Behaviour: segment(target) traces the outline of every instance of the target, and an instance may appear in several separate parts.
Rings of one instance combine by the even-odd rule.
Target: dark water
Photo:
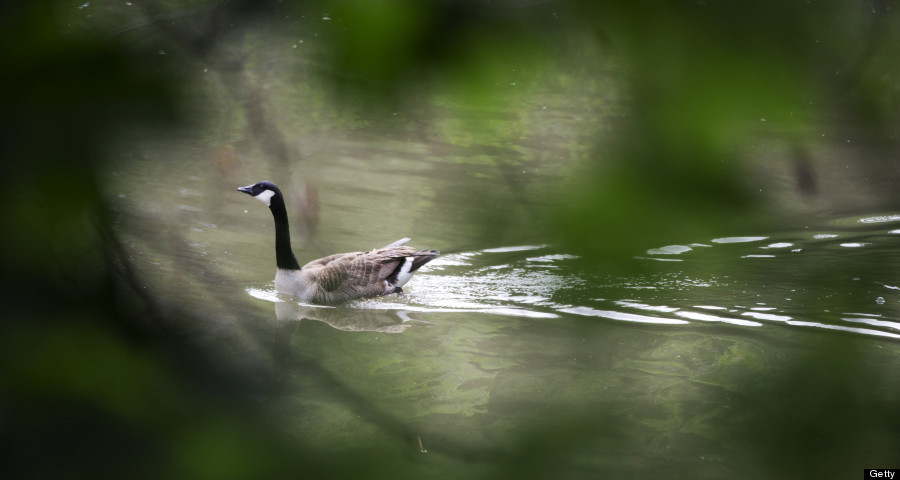
[[[689,478],[764,474],[756,462],[757,437],[736,436],[775,415],[758,409],[772,401],[795,408],[809,399],[796,391],[776,400],[765,392],[771,379],[789,378],[796,361],[808,362],[814,346],[824,341],[844,346],[834,358],[850,355],[858,368],[880,384],[870,394],[883,399],[898,387],[893,378],[900,342],[900,280],[900,214],[880,211],[852,215],[822,214],[793,230],[736,232],[730,237],[701,238],[633,253],[640,270],[614,273],[541,239],[540,232],[514,226],[528,221],[529,204],[517,204],[499,166],[468,166],[462,175],[458,164],[369,150],[380,162],[353,158],[354,145],[344,145],[345,153],[306,164],[303,179],[248,167],[209,176],[209,164],[193,146],[165,147],[185,160],[178,169],[161,169],[153,151],[128,153],[123,168],[111,174],[110,193],[126,249],[148,292],[190,311],[199,322],[184,329],[224,364],[258,380],[261,415],[305,448],[330,453],[374,452],[426,473],[451,471],[487,475],[498,465],[516,464],[512,453],[534,448],[558,461],[559,472],[629,475],[665,471]],[[288,195],[317,189],[315,195],[294,195],[291,208],[297,254],[302,262],[331,252],[367,249],[410,235],[417,248],[437,248],[446,253],[416,274],[403,294],[330,307],[303,305],[273,292],[274,258],[270,212],[233,188],[268,177],[279,182]],[[890,434],[865,423],[848,442],[872,433],[873,444],[860,443],[873,458],[882,459],[894,444],[876,438]],[[490,215],[501,205],[509,226],[496,234],[483,235],[483,224],[472,220]],[[467,202],[466,191],[493,188],[497,203]],[[852,465],[859,453],[837,446]],[[830,377],[837,365],[824,362],[819,372]]]
[[[747,180],[772,222],[735,223],[715,236],[696,234],[695,226],[669,223],[670,233],[639,217],[623,223],[645,233],[610,226],[599,232],[624,244],[648,245],[648,234],[677,239],[634,248],[622,259],[590,259],[563,246],[547,218],[576,199],[570,188],[588,162],[605,160],[604,146],[625,108],[615,84],[593,71],[547,76],[528,89],[514,80],[493,86],[494,102],[461,105],[457,97],[438,94],[399,112],[347,112],[284,80],[277,53],[253,82],[268,110],[266,127],[284,135],[261,136],[240,125],[240,108],[215,96],[213,110],[199,113],[201,127],[174,137],[123,139],[106,183],[123,247],[145,293],[189,318],[180,335],[200,345],[222,367],[251,380],[260,416],[303,450],[353,459],[373,456],[407,474],[452,478],[620,478],[772,478],[789,474],[858,475],[859,468],[887,466],[900,450],[895,403],[900,387],[894,373],[900,362],[900,212],[883,202],[895,188],[889,175],[879,175],[877,158],[863,165],[847,160],[859,155],[844,138],[813,145],[818,197],[800,196],[788,160],[791,143],[771,139],[753,146]],[[410,236],[414,247],[444,252],[411,280],[403,294],[330,307],[303,305],[274,293],[273,219],[265,207],[234,189],[264,179],[275,181],[287,195],[295,251],[301,263],[336,252],[367,250]],[[216,92],[223,87],[203,69],[201,88]]]

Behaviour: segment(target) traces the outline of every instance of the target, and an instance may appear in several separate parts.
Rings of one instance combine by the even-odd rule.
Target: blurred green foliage
[[[886,142],[897,130],[896,14],[882,2],[537,2],[415,1],[392,0],[381,2],[157,2],[146,5],[37,1],[0,6],[0,157],[5,175],[0,214],[7,221],[0,252],[4,320],[0,326],[0,473],[5,478],[148,478],[395,477],[398,470],[418,468],[438,476],[441,465],[384,462],[409,458],[398,452],[354,452],[353,460],[308,454],[254,420],[243,379],[210,365],[208,357],[170,333],[179,313],[161,314],[128,280],[127,261],[120,257],[97,181],[113,137],[133,130],[178,128],[184,89],[193,79],[174,62],[160,62],[160,53],[230,71],[260,52],[234,52],[214,58],[217,46],[236,31],[275,27],[302,36],[315,29],[322,40],[310,55],[340,100],[391,109],[430,89],[441,89],[474,111],[490,112],[520,99],[516,91],[535,87],[532,80],[553,74],[564,89],[566,69],[586,68],[584,51],[603,58],[630,104],[620,122],[597,134],[598,142],[572,173],[573,180],[555,209],[540,220],[571,248],[610,265],[670,238],[706,238],[749,221],[771,221],[754,215],[754,194],[742,180],[749,146],[774,133],[800,145],[822,132],[853,128],[871,143]],[[862,456],[874,466],[895,466],[899,430],[896,382],[861,375],[853,347],[825,345],[768,385],[749,385],[742,401],[754,415],[716,423],[753,461],[737,460],[748,478],[801,476],[809,464],[826,476]],[[552,431],[539,423],[505,454],[497,454],[487,478],[556,478],[557,454],[588,442],[605,448],[619,441],[614,419],[577,416]],[[487,116],[456,120],[473,124],[473,135],[518,135],[515,129]],[[616,475],[641,472],[640,465],[621,466],[610,460],[593,468]],[[235,102],[247,108],[248,123],[265,122],[265,112],[251,111],[252,95]],[[860,453],[853,445],[872,437],[885,447]],[[494,156],[510,152],[499,141]]]

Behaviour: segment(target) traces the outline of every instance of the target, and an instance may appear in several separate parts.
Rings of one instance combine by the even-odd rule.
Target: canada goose
[[[314,260],[301,267],[291,250],[288,216],[282,193],[276,185],[268,180],[237,189],[242,192],[250,195],[266,204],[272,212],[275,223],[275,242],[277,271],[275,278],[275,291],[292,295],[305,302],[331,305],[358,298],[365,298],[402,292],[402,288],[419,268],[438,256],[438,250],[418,250],[404,245],[410,238],[400,239],[382,248],[366,252],[356,252],[337,254]]]

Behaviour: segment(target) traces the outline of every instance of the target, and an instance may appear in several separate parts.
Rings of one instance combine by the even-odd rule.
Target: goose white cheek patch
[[[275,194],[275,192],[271,190],[265,190],[254,197],[262,202],[270,207],[271,199]]]

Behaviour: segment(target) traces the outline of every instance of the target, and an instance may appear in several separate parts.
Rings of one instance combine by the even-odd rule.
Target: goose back
[[[280,271],[276,278],[276,290],[297,296],[306,301],[319,304],[337,304],[351,299],[372,297],[402,292],[402,287],[417,269],[439,255],[437,250],[416,250],[412,247],[404,246],[398,241],[386,247],[366,252],[354,252],[330,255],[307,263],[299,270]]]

